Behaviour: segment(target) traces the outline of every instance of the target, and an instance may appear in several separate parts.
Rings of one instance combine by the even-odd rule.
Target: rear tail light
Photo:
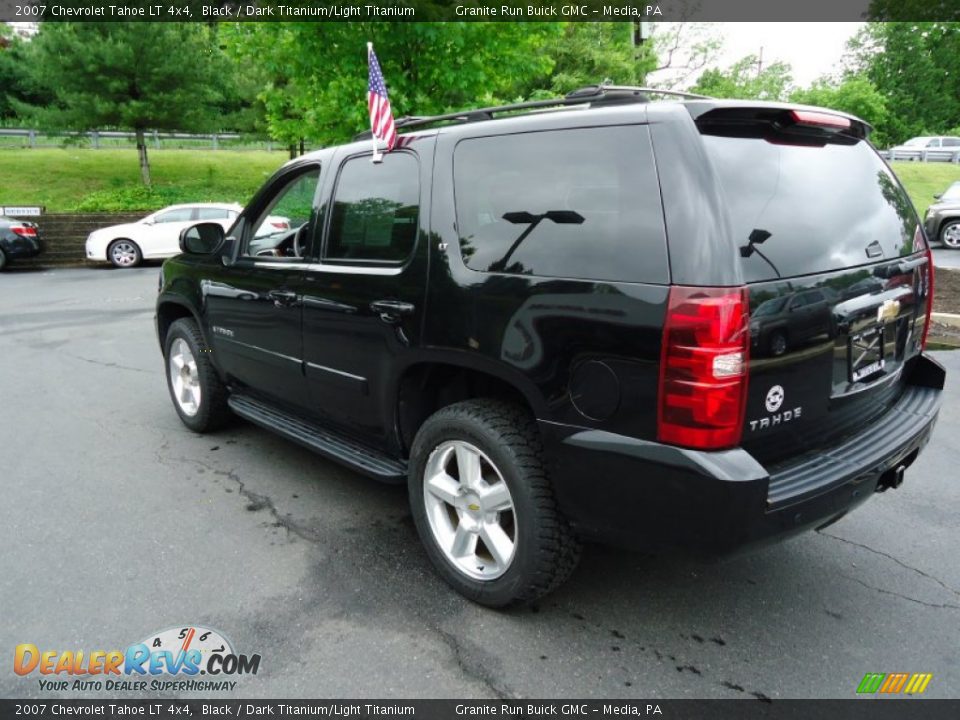
[[[747,393],[749,349],[749,312],[747,288],[714,288],[671,286],[662,343],[659,387],[658,438],[661,442],[701,449],[721,449],[737,445],[741,439]]]
[[[19,236],[27,238],[35,238],[37,235],[37,231],[36,227],[28,225],[11,225],[10,230]]]
[[[921,338],[921,350],[925,350],[930,326],[934,296],[934,282],[935,272],[932,251],[924,236],[922,229],[918,226],[915,231],[914,240],[914,250],[925,252],[927,259],[926,268],[920,271],[926,275],[921,278],[922,287],[925,291],[923,294],[926,299],[926,312],[923,330]]]
[[[283,230],[290,228],[289,222],[280,221],[278,222],[271,222],[270,224],[274,227]]]

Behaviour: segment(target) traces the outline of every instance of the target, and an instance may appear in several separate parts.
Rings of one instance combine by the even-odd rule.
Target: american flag
[[[368,101],[372,134],[374,138],[386,142],[388,152],[393,149],[397,140],[397,134],[394,120],[382,72],[371,43],[368,47],[369,70]]]

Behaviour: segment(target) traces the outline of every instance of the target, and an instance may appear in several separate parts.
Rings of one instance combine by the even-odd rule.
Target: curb
[[[934,312],[930,314],[932,320],[940,323],[957,327],[960,327],[960,314],[938,312]]]

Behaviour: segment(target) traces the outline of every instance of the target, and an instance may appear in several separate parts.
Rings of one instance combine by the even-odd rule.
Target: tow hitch
[[[911,463],[908,461],[901,461],[884,473],[877,482],[877,492],[885,492],[892,489],[895,490],[903,484],[903,473]]]

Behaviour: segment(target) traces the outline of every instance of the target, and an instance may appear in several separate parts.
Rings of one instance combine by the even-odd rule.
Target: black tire
[[[781,330],[776,330],[771,333],[768,343],[769,352],[772,357],[779,357],[786,353],[788,346],[788,339],[785,331]]]
[[[960,240],[955,238],[960,237],[960,220],[952,220],[945,223],[941,228],[939,238],[944,247],[951,249],[960,249]]]
[[[445,581],[461,594],[478,603],[491,607],[502,607],[519,602],[531,602],[553,591],[567,579],[576,567],[581,551],[580,542],[559,510],[542,459],[542,445],[535,421],[526,411],[512,404],[489,399],[464,401],[441,409],[428,418],[417,433],[411,452],[408,486],[413,519],[431,562]],[[466,442],[480,450],[500,474],[512,498],[511,520],[515,535],[515,551],[503,574],[491,580],[473,579],[455,566],[440,546],[428,518],[425,504],[424,473],[434,450],[451,441]]]
[[[136,267],[141,264],[143,258],[141,250],[135,241],[125,238],[118,238],[110,243],[107,249],[107,259],[115,267],[121,269],[126,269]],[[114,251],[125,250],[123,254]]]
[[[5,252],[0,248],[0,272],[6,267],[7,263],[7,258]]]
[[[168,331],[164,344],[165,375],[172,402],[182,422],[189,428],[198,433],[210,432],[221,427],[229,421],[232,416],[227,403],[228,391],[218,375],[210,360],[210,350],[193,319],[181,318],[172,323]],[[171,365],[171,350],[178,339],[182,339],[188,347],[196,366],[196,376],[200,391],[200,398],[195,413],[191,414],[182,407],[176,396]]]

